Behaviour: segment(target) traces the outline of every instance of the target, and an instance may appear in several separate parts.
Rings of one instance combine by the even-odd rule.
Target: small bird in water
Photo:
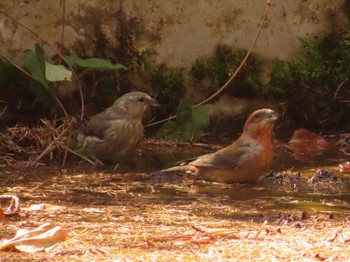
[[[275,122],[278,117],[277,113],[270,109],[259,109],[251,114],[246,121],[244,127],[242,135],[232,144],[216,152],[197,157],[196,159],[190,162],[184,163],[180,166],[173,167],[163,170],[164,172],[185,171],[190,172],[200,176],[208,180],[229,183],[243,183],[254,182],[265,172],[270,168],[273,156],[272,135]]]
[[[148,108],[159,105],[155,99],[143,92],[135,91],[126,94],[116,100],[113,105],[95,116],[84,126],[78,136],[78,142],[82,147],[85,153],[96,160],[106,163],[118,163],[126,160],[135,152],[137,147],[143,139],[143,130],[142,117],[144,113]]]

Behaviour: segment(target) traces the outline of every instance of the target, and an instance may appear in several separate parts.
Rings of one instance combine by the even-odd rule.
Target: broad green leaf
[[[179,135],[178,139],[184,141],[193,141],[192,136],[193,138],[193,126],[191,122],[189,120],[188,122],[180,123],[179,126]]]
[[[199,106],[192,110],[192,116],[193,124],[198,127],[201,128],[205,127],[209,122],[209,116],[206,110],[203,106]]]
[[[184,98],[186,99],[181,100],[179,105],[177,109],[177,121],[180,122],[187,122],[191,120],[192,112],[192,105],[189,99],[188,98]]]
[[[203,136],[203,131],[209,122],[209,116],[207,112],[203,106],[199,106],[194,109],[193,108],[192,114],[193,132],[192,136],[193,135],[192,139],[195,141],[196,141],[201,138],[202,134]]]
[[[161,127],[158,131],[156,135],[156,138],[160,139],[161,138],[167,138],[173,134],[177,127],[175,121],[170,121],[168,122],[167,122],[163,125]]]
[[[177,117],[176,121],[166,122],[158,131],[156,138],[164,138],[172,140],[192,141],[196,141],[202,137],[203,130],[209,121],[209,117],[204,107],[199,106],[192,110],[191,102],[187,99],[183,99],[180,103],[177,110]]]
[[[65,59],[72,65],[76,65],[84,68],[97,69],[108,69],[112,70],[119,69],[128,70],[126,69],[128,68],[121,64],[113,64],[109,61],[104,59],[96,58],[94,58],[82,59],[76,56],[65,56]]]
[[[32,49],[24,51],[24,65],[34,79],[38,81],[43,85],[48,88],[48,84],[46,79],[45,68],[45,55],[44,51],[39,44],[35,44],[35,48],[33,51]]]
[[[38,80],[31,79],[29,87],[36,96],[39,102],[45,106],[49,107],[50,108],[56,103],[55,99],[48,89],[44,86],[43,86],[41,82],[37,81]]]
[[[47,81],[53,82],[58,81],[71,81],[72,72],[64,67],[63,65],[56,65],[46,62],[46,77]]]

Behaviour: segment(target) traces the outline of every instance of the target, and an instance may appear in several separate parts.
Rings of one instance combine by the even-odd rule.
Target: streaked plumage
[[[128,159],[132,155],[143,138],[143,130],[142,117],[147,108],[151,106],[158,106],[159,104],[151,97],[145,93],[136,91],[128,93],[117,99],[111,107],[93,117],[81,131],[78,137],[78,141],[82,146],[87,155],[103,162],[114,163],[120,162]]]

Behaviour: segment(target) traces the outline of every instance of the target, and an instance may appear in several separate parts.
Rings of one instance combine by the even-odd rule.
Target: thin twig
[[[263,229],[265,228],[267,224],[267,220],[266,219],[259,229],[255,236],[255,238],[258,238]]]
[[[345,154],[345,155],[349,155],[350,157],[350,153],[346,152],[345,149],[343,149],[339,147],[338,146],[338,150]]]
[[[68,137],[66,142],[59,145],[61,147],[63,147],[64,151],[64,155],[62,163],[62,167],[64,167],[65,166],[68,155],[68,146],[65,145],[69,145],[70,141],[71,133],[66,137]],[[55,135],[60,127],[64,125],[64,123],[60,126],[57,128],[56,128],[46,121],[41,120],[43,124],[49,128],[51,130],[55,140],[56,138],[56,136]],[[72,119],[68,126],[76,120]],[[52,149],[51,152],[52,154]]]
[[[69,68],[72,72],[77,81],[77,85],[78,84],[81,101],[81,112],[80,119],[83,120],[85,107],[84,104],[83,94],[82,91],[82,87],[78,77],[75,71],[72,66],[65,58],[60,52],[51,45],[43,38],[38,34],[16,19],[1,9],[0,8],[0,13],[4,14],[6,16],[30,32],[36,37],[41,40],[43,45],[46,45],[62,59],[67,64]]]
[[[50,143],[46,148],[35,160],[35,162],[38,162],[45,156],[49,153],[55,148],[54,145],[69,129],[73,121],[70,121],[65,129]]]
[[[329,242],[334,242],[337,237],[339,237],[339,234],[340,236],[344,228],[344,226],[339,226],[341,227],[337,228],[332,237],[331,237],[326,240]]]
[[[8,106],[6,103],[6,105],[0,113],[0,118],[6,111]]]
[[[72,133],[70,132],[67,137],[67,140],[65,144],[64,145],[64,155],[62,163],[62,167],[66,167],[65,166],[67,162],[69,149],[68,146],[65,145],[69,145],[71,141],[71,135]]]
[[[212,100],[224,91],[230,85],[240,72],[245,65],[255,46],[262,30],[265,20],[266,20],[268,11],[271,5],[271,0],[266,0],[266,4],[265,11],[256,36],[251,46],[248,50],[246,54],[241,63],[236,70],[223,86],[208,98],[193,106],[191,108],[195,108],[208,102]],[[148,127],[157,125],[176,118],[176,114],[165,119],[149,124],[145,125],[145,127]]]
[[[66,4],[65,0],[61,0],[62,10],[63,10],[62,15],[61,33],[61,37],[60,50],[61,54],[64,47],[64,41],[65,27],[65,23],[66,19],[65,18],[66,13],[65,2]],[[62,61],[60,57],[59,62],[60,65]]]
[[[16,64],[11,60],[10,59],[6,57],[1,54],[0,53],[0,57],[6,60],[7,61],[13,66],[27,76],[33,79],[34,79],[32,75],[31,75],[26,71]]]
[[[89,163],[93,165],[97,164],[96,163],[87,157],[67,147],[69,152],[79,157],[83,160],[84,160]],[[66,147],[65,145],[64,147]]]
[[[7,61],[13,66],[21,72],[32,79],[38,81],[35,78],[23,69],[8,58],[0,54],[0,58],[1,57]],[[64,114],[64,115],[68,117],[68,114],[65,108],[57,96],[52,92],[49,93],[54,97],[54,98],[56,102],[57,102]],[[44,88],[46,88],[45,86]]]
[[[241,63],[234,73],[229,79],[221,88],[208,98],[201,102],[193,106],[194,108],[204,104],[210,101],[220,94],[230,85],[240,72],[245,65],[255,46],[259,37],[265,22],[270,5],[271,5],[270,0],[267,0],[266,3],[265,12],[264,14],[256,36],[251,46],[247,52]]]
[[[87,157],[71,149],[66,145],[68,145],[70,140],[71,140],[71,134],[69,134],[68,137],[67,142],[59,145],[65,150],[64,158],[62,164],[62,166],[65,166],[67,157],[69,152],[77,156],[83,160],[93,165],[95,165],[95,162]],[[55,128],[47,124],[47,122],[43,121],[42,122],[52,131],[58,131]],[[69,125],[65,128],[68,129],[71,124],[76,120],[72,119],[68,124]],[[58,143],[59,137],[54,137],[54,141],[57,141]],[[61,132],[65,132],[65,129],[64,131]],[[56,148],[56,147],[57,146],[53,147]]]

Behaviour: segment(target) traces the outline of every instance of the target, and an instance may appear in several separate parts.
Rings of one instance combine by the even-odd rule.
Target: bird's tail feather
[[[181,172],[192,173],[193,171],[193,170],[190,166],[186,165],[182,165],[180,166],[176,166],[168,168],[161,170],[161,172]]]

